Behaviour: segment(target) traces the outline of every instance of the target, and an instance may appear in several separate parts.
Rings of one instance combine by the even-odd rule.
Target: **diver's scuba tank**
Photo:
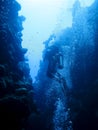
[[[64,67],[64,58],[61,52],[59,52],[59,59],[58,63],[59,63],[58,67],[59,69],[63,69]]]

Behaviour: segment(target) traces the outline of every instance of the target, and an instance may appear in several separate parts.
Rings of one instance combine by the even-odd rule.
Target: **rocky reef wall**
[[[28,120],[30,115],[36,113],[36,109],[35,106],[33,99],[33,87],[32,80],[30,76],[30,71],[29,66],[25,57],[25,52],[26,54],[27,50],[28,49],[22,48],[22,31],[23,29],[22,22],[26,19],[22,16],[18,16],[18,12],[21,8],[21,6],[14,0],[0,0],[0,130],[3,130],[7,128],[11,130],[19,130],[26,129]]]

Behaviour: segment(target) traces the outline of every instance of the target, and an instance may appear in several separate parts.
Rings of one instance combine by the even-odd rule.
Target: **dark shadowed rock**
[[[18,12],[21,8],[20,4],[14,0],[1,0],[0,3],[0,130],[5,130],[6,128],[10,130],[22,130],[26,128],[27,120],[31,113],[36,113],[37,110],[35,104],[33,100],[33,87],[32,80],[30,74],[30,69],[28,63],[26,63],[26,60],[24,55],[27,51],[27,49],[26,48],[22,48],[21,41],[22,43],[22,32],[21,32],[23,29],[22,23],[25,19],[25,17],[23,16],[18,16]]]

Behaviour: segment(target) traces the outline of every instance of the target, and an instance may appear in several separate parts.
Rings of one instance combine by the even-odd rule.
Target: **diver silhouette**
[[[64,67],[64,58],[63,54],[57,46],[52,46],[51,49],[48,50],[46,54],[46,57],[48,61],[47,76],[52,79],[53,79],[58,82],[59,82],[62,87],[62,90],[64,94],[65,95],[67,88],[66,82],[65,78],[62,76],[63,75],[58,72],[59,69],[63,69]]]

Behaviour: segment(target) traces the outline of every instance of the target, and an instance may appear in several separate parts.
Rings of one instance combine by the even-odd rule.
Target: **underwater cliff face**
[[[81,7],[79,1],[76,1],[72,9],[73,13],[73,22],[72,27],[62,30],[61,35],[57,37],[55,34],[51,35],[48,40],[44,42],[45,48],[43,52],[43,59],[40,63],[40,68],[33,88],[32,80],[30,76],[30,71],[28,63],[24,56],[28,49],[22,48],[22,31],[23,29],[22,22],[26,19],[22,16],[18,16],[18,12],[22,7],[14,0],[1,0],[0,3],[0,130],[5,130],[6,128],[12,130],[98,130],[98,24],[97,26],[98,20],[98,2],[97,0],[89,7]],[[36,104],[39,110],[38,112],[35,105],[34,98],[36,100]]]
[[[5,130],[6,128],[12,130],[18,130],[27,129],[29,117],[30,115],[35,113],[36,112],[36,108],[34,104],[33,97],[33,89],[32,80],[29,73],[29,67],[28,63],[27,63],[24,55],[27,51],[28,50],[24,48],[23,49],[21,44],[22,40],[22,29],[23,31],[22,22],[26,19],[22,16],[18,16],[18,12],[21,8],[21,6],[14,0],[0,0],[0,130]]]
[[[73,130],[98,130],[98,34],[98,9],[97,11],[98,5],[98,1],[97,0],[89,7],[81,7],[77,0],[73,7],[73,22],[72,27],[61,31],[61,36],[56,38],[55,34],[51,35],[48,40],[44,42],[45,46],[45,50],[43,52],[43,61],[40,62],[40,68],[35,83],[38,87],[34,88],[36,92],[35,98],[37,99],[37,105],[42,113],[43,121],[45,126],[47,130]],[[59,59],[62,54],[63,58],[64,66],[65,67],[59,68]]]

